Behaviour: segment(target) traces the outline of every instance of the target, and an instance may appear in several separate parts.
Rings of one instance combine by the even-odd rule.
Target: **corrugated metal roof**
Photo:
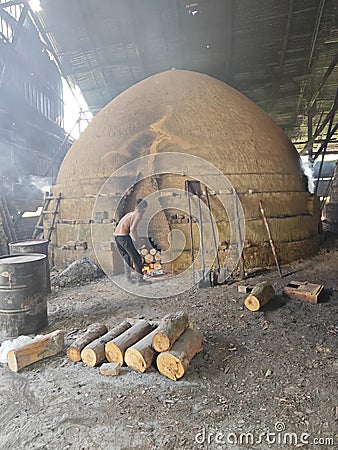
[[[79,85],[91,109],[97,111],[118,94],[143,78],[173,67],[207,73],[228,83],[241,91],[263,107],[286,131],[295,140],[305,141],[307,137],[307,107],[328,67],[338,51],[337,1],[332,0],[198,0],[193,2],[189,0],[102,0],[98,2],[87,0],[42,0],[42,17],[48,34],[55,39],[57,52],[67,75]],[[324,118],[332,106],[338,81],[338,70],[336,66],[315,102],[313,125],[314,130],[321,114]],[[325,138],[326,127],[319,138]]]

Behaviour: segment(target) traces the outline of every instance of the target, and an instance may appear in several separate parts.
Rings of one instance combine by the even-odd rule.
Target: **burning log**
[[[152,272],[151,271],[150,265],[145,265],[144,267],[143,265],[142,271],[144,275],[148,275]]]
[[[132,369],[142,373],[148,369],[152,363],[156,353],[152,347],[153,338],[157,330],[154,330],[139,341],[134,345],[126,350],[124,357],[125,363]]]
[[[254,312],[258,310],[272,299],[275,293],[274,288],[270,284],[266,282],[262,282],[257,284],[254,288],[249,296],[245,299],[245,305],[249,310]]]
[[[167,315],[161,321],[158,328],[155,331],[155,332],[152,344],[153,348],[158,352],[163,352],[169,350],[177,339],[178,339],[188,326],[189,324],[189,320],[187,314],[180,310],[179,312]]]
[[[72,361],[77,362],[81,360],[81,351],[90,343],[97,338],[108,332],[107,327],[103,324],[95,323],[90,325],[85,333],[77,339],[75,341],[72,345],[68,348],[67,353],[68,358]]]
[[[95,340],[89,344],[82,350],[81,355],[82,360],[86,365],[90,367],[94,367],[105,359],[105,344],[110,341],[114,339],[123,333],[127,330],[132,326],[129,322],[125,321],[120,324],[107,333]]]
[[[123,364],[124,355],[127,348],[131,346],[140,340],[145,336],[154,330],[148,321],[144,320],[140,320],[140,321],[116,338],[110,341],[105,344],[105,353],[106,359],[110,362],[118,362],[121,364]]]
[[[9,367],[12,371],[17,372],[21,369],[38,361],[58,354],[64,348],[64,335],[62,331],[56,330],[28,344],[9,351],[7,357]]]
[[[203,349],[202,340],[203,342],[202,334],[197,329],[191,328],[187,328],[186,330],[175,343],[170,351],[171,352],[164,352],[159,354],[157,358],[157,367],[161,374],[175,381],[184,375],[188,367],[190,362],[195,355]]]

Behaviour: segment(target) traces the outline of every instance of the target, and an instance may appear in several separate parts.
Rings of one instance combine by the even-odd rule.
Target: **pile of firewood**
[[[181,378],[185,373],[192,358],[202,350],[202,334],[193,326],[184,312],[180,311],[166,316],[159,322],[155,324],[145,320],[140,320],[133,324],[126,320],[110,331],[102,324],[92,324],[83,335],[78,338],[67,350],[67,357],[73,361],[83,361],[88,367],[95,367],[107,360],[111,365],[104,364],[99,371],[103,374],[117,375],[120,368],[124,363],[133,370],[143,373],[148,369],[156,358],[156,364],[160,373],[173,380]]]
[[[163,266],[161,260],[161,252],[158,250],[154,248],[147,249],[145,246],[144,248],[140,249],[140,253],[143,259],[143,267],[149,267],[149,272],[153,271],[158,272],[163,270]]]

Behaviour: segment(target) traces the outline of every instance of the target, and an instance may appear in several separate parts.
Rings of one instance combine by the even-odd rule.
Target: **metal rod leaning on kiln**
[[[266,217],[264,208],[261,199],[259,202],[260,213],[261,212],[263,219],[268,235],[270,244],[272,251],[276,264],[278,271],[279,274],[281,278],[283,277],[280,265],[279,264],[275,247],[273,242],[271,233],[269,225]]]
[[[239,263],[238,262],[239,268],[239,276],[242,281],[245,277],[244,259],[243,252],[243,243],[240,219],[239,215],[238,206],[238,196],[236,191],[234,187],[233,189],[232,196],[233,196],[234,204],[234,212],[236,224],[236,237],[238,249]]]
[[[191,246],[191,250],[192,268],[192,281],[193,287],[195,284],[195,278],[194,261],[195,263],[194,256],[194,250],[193,229],[193,220],[191,210],[191,198],[190,196],[192,195],[189,189],[189,180],[185,180],[185,187],[186,193],[188,200],[188,204],[189,222],[190,242]]]
[[[216,270],[218,275],[220,274],[221,266],[218,253],[218,243],[217,245],[215,226],[211,210],[210,198],[209,197],[208,188],[209,187],[205,186],[205,193],[206,201],[209,213],[210,222],[211,222],[212,233],[215,251],[215,255],[217,266]]]

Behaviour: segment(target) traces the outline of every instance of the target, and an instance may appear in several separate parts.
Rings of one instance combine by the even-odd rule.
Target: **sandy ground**
[[[338,266],[338,241],[330,240],[316,257],[283,269],[287,275],[281,280],[275,271],[258,274],[245,280],[251,287],[261,280],[270,280],[278,294],[261,312],[251,313],[242,306],[246,295],[238,293],[238,282],[225,286],[187,292],[177,297],[161,299],[140,298],[122,291],[107,279],[84,286],[54,290],[49,300],[49,326],[42,332],[48,332],[59,328],[65,331],[67,345],[92,322],[101,321],[112,327],[128,317],[157,319],[170,312],[184,309],[204,335],[204,350],[194,358],[185,376],[177,382],[166,379],[153,367],[143,374],[135,373],[124,367],[119,377],[105,377],[99,374],[99,369],[68,361],[64,352],[13,374],[5,365],[0,366],[0,449],[15,449],[205,449],[338,448],[338,399],[337,379],[338,295],[337,288]],[[292,280],[305,280],[325,284],[325,296],[322,302],[315,305],[282,297],[282,286]]]

